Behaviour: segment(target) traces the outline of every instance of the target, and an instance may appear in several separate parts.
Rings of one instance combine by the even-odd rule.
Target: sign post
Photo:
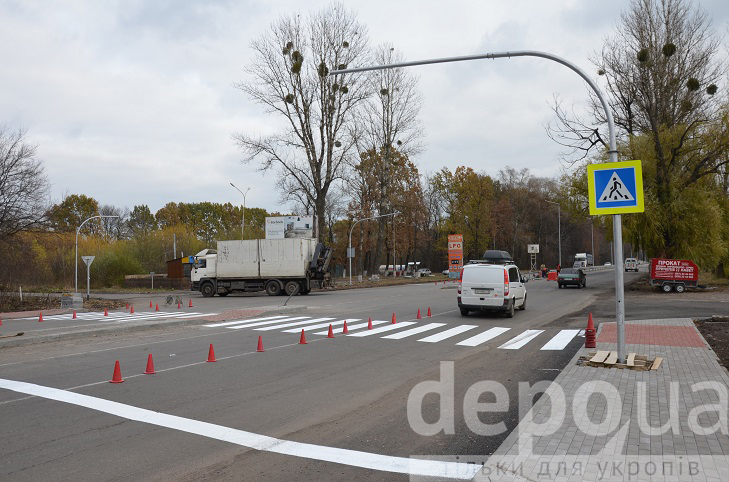
[[[527,250],[530,255],[530,273],[533,277],[536,270],[536,256],[539,252],[539,244],[527,244]]]
[[[456,235],[448,235],[449,278],[459,278],[463,265],[463,235],[458,234]]]
[[[619,363],[625,363],[625,320],[623,267],[622,224],[621,213],[629,213],[644,212],[644,206],[641,161],[634,161],[614,162],[588,165],[587,168],[590,215],[613,214],[613,223],[616,305],[617,344],[618,358]]]
[[[86,264],[87,268],[87,302],[90,298],[90,267],[95,257],[96,256],[82,256],[82,261]]]

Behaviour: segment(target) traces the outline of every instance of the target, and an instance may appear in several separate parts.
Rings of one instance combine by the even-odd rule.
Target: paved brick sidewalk
[[[658,371],[636,371],[583,366],[577,364],[580,356],[596,350],[581,349],[511,434],[488,460],[475,480],[564,480],[569,481],[628,480],[729,481],[729,431],[727,418],[729,375],[689,318],[634,321],[626,321],[626,352],[665,358]],[[603,323],[598,334],[597,350],[616,350],[614,323]]]

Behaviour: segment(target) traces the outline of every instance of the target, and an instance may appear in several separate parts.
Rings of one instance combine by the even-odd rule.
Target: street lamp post
[[[594,80],[576,65],[569,61],[558,56],[546,52],[526,50],[517,50],[446,58],[430,59],[385,65],[343,69],[330,71],[329,75],[334,76],[349,73],[398,68],[420,65],[445,63],[476,60],[519,57],[535,57],[542,58],[556,62],[570,69],[581,77],[591,88],[600,102],[608,127],[609,162],[618,162],[618,155],[614,120],[606,98]],[[618,361],[624,364],[625,356],[625,316],[624,301],[622,235],[622,219],[620,214],[613,214],[613,236],[615,244],[615,263],[622,268],[615,270],[615,301]]]
[[[351,251],[352,250],[351,239],[352,233],[355,225],[362,221],[377,219],[382,217],[393,216],[401,213],[398,212],[392,212],[394,213],[385,214],[356,220],[352,225],[350,229],[349,236],[348,247],[349,269],[349,284],[352,285],[352,259],[353,257]]]
[[[246,198],[247,193],[250,189],[250,186],[246,189],[245,193],[243,192],[239,189],[231,182],[230,181],[230,185],[243,195],[242,221],[241,226],[242,239],[244,239],[245,214],[245,210]]]
[[[76,229],[75,254],[75,284],[74,293],[77,293],[78,277],[78,237],[81,229],[83,225],[87,222],[92,219],[99,218],[119,218],[119,215],[97,215],[88,218],[82,222],[80,226]]]
[[[558,263],[561,268],[562,263],[561,262],[561,226],[561,207],[559,203],[547,200],[544,200],[548,203],[554,204],[557,205],[558,209],[558,259],[559,257]]]

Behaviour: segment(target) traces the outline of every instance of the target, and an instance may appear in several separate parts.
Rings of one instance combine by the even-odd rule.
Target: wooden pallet
[[[663,357],[658,357],[651,359],[644,355],[638,355],[635,353],[629,353],[625,363],[617,363],[618,357],[617,351],[599,351],[588,353],[588,356],[580,356],[580,364],[587,366],[596,367],[627,369],[639,371],[657,370],[663,362]]]

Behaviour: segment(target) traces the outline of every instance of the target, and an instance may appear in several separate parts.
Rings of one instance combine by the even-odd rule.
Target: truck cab
[[[217,251],[213,249],[205,249],[194,255],[194,263],[191,272],[191,281],[192,283],[191,290],[196,291],[200,291],[200,285],[202,280],[216,278],[216,267]]]

